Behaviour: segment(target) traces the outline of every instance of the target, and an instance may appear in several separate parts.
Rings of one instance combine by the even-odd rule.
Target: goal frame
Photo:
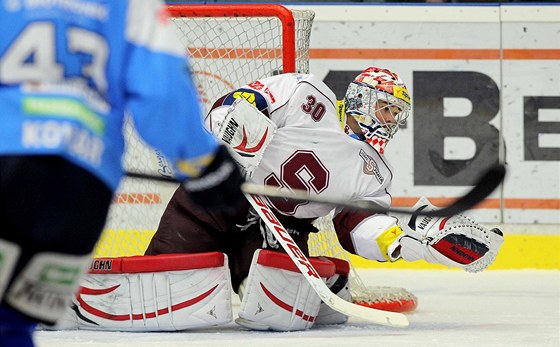
[[[296,29],[295,20],[291,11],[287,8],[281,5],[275,4],[261,4],[257,5],[245,4],[210,4],[206,5],[194,4],[183,4],[181,5],[168,5],[167,8],[172,17],[221,17],[225,18],[234,16],[245,17],[276,17],[282,24],[282,58],[283,72],[287,73],[292,72],[296,72]]]

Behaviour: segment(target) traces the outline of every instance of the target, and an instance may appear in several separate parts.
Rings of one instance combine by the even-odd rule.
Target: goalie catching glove
[[[478,272],[483,270],[493,263],[504,240],[502,232],[496,228],[491,230],[486,227],[463,215],[457,215],[449,218],[425,216],[420,215],[424,211],[431,211],[437,209],[423,196],[413,208],[419,213],[411,216],[407,222],[401,224],[404,234],[399,241],[401,248],[401,257],[408,261],[414,261],[422,259],[430,263],[462,268],[468,272]]]

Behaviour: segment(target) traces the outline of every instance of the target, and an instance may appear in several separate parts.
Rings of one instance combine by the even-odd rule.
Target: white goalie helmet
[[[387,69],[376,67],[368,67],[350,83],[345,96],[345,112],[347,116],[352,116],[358,123],[362,131],[363,139],[379,152],[383,153],[388,142],[405,122],[410,112],[410,96],[406,86],[399,76]],[[346,131],[351,133],[347,126]]]

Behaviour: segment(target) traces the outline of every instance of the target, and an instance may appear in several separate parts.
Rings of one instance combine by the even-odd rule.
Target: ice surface
[[[527,270],[517,271],[500,271],[496,270],[475,274],[449,270],[369,270],[359,269],[362,278],[367,285],[396,286],[405,288],[418,296],[419,306],[416,312],[409,314],[410,326],[406,328],[393,328],[378,326],[351,318],[346,325],[318,326],[303,332],[259,332],[247,331],[233,323],[219,327],[172,333],[135,333],[76,331],[38,331],[34,337],[38,347],[130,347],[203,346],[238,347],[255,346],[261,347],[294,346],[318,347],[405,346],[463,346],[467,347],[480,346],[560,346],[560,271]],[[240,306],[235,300],[234,316]]]

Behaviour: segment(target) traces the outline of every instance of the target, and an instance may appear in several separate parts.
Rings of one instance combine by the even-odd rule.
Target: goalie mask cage
[[[247,4],[231,4],[227,5],[168,5],[172,22],[189,58],[193,75],[203,107],[203,112],[208,112],[212,104],[216,99],[240,86],[258,79],[285,72],[309,73],[309,44],[314,12],[306,10],[291,10],[280,5],[266,4],[253,5]],[[127,177],[122,180],[109,212],[107,223],[94,252],[95,257],[117,257],[143,254],[157,228],[161,216],[177,185],[150,180]],[[126,140],[126,151],[122,160],[126,171],[172,177],[171,167],[163,155],[145,145],[138,136],[130,119],[128,119],[123,130]],[[388,290],[384,287],[366,288],[352,268],[350,284],[353,296],[367,303],[389,303],[400,311],[407,311],[402,308],[412,302],[410,294],[403,289],[397,288]],[[329,217],[318,220],[321,231],[318,235],[312,234],[310,241],[311,255],[325,255],[348,259],[338,241]]]

